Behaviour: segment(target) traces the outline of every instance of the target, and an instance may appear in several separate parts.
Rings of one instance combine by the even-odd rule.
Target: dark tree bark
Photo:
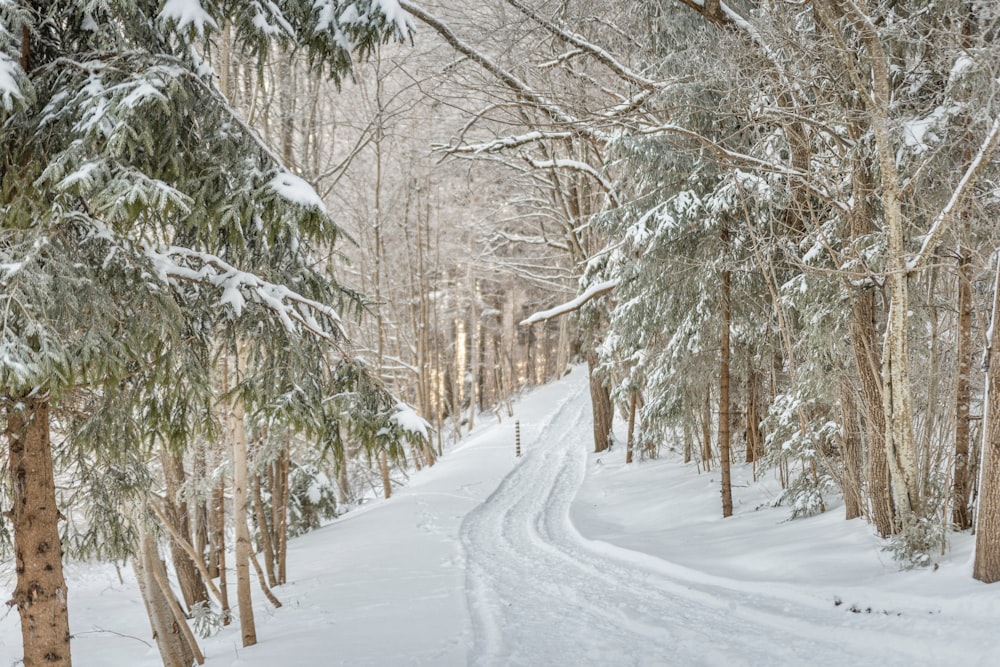
[[[626,464],[632,463],[633,459],[635,419],[637,406],[638,392],[633,391],[630,395],[628,424],[626,454]]]
[[[260,486],[260,475],[255,475],[251,481],[255,514],[261,537],[261,544],[265,562],[265,568],[268,585],[272,587],[276,585],[275,567],[276,563],[275,552],[273,547],[274,541],[274,532],[268,521]],[[346,496],[338,473],[338,488],[345,498],[341,502],[346,504]],[[339,470],[346,471],[346,465],[341,464]]]
[[[276,554],[276,563],[277,567],[276,580],[279,585],[287,582],[288,505],[290,496],[289,485],[291,463],[288,448],[288,442],[281,452],[277,460],[273,465],[274,473],[272,489],[272,525],[274,529],[274,547]]]
[[[228,625],[230,621],[230,611],[226,570],[225,545],[225,481],[220,479],[218,485],[213,491],[212,503],[213,501],[212,514],[213,559],[218,572],[222,611],[224,624]]]
[[[166,485],[166,494],[164,506],[164,512],[167,518],[185,540],[191,544],[191,527],[186,504],[178,499],[180,492],[185,480],[183,457],[179,452],[168,451],[164,449],[161,453],[161,464],[163,468]],[[190,610],[197,602],[208,601],[208,592],[195,564],[175,539],[171,544],[171,555],[186,608]]]
[[[895,533],[895,513],[892,498],[888,458],[885,449],[885,416],[882,408],[881,363],[876,337],[875,319],[875,295],[869,291],[855,295],[852,311],[851,329],[853,349],[861,383],[864,422],[868,445],[868,487],[872,519],[879,534],[884,538]]]
[[[981,484],[976,525],[976,545],[973,575],[975,579],[988,583],[1000,581],[1000,352],[997,345],[1000,314],[1000,259],[995,280],[991,322],[987,349],[988,359],[985,404],[984,402]]]
[[[67,667],[71,665],[67,594],[62,565],[62,551],[58,528],[60,513],[56,505],[53,463],[50,442],[48,396],[33,392],[28,395],[8,396],[6,405],[7,419],[6,435],[9,445],[9,466],[13,505],[10,514],[13,526],[15,565],[17,584],[9,605],[17,606],[22,630],[25,667]]]
[[[845,381],[841,387],[841,404],[843,435],[841,456],[842,454],[843,467],[841,481],[841,487],[845,503],[845,519],[849,520],[863,516],[864,511],[861,482],[862,478],[862,461],[863,455],[860,434],[860,418],[852,390]]]
[[[758,460],[764,453],[763,437],[761,431],[761,415],[764,411],[760,403],[761,397],[763,393],[761,388],[762,380],[762,375],[754,369],[751,373],[747,383],[746,416],[746,445],[745,462],[752,463]]]
[[[964,248],[960,258],[958,276],[959,286],[958,302],[957,361],[958,365],[956,387],[955,416],[955,456],[952,491],[952,499],[953,509],[952,520],[959,529],[964,530],[972,527],[972,514],[970,510],[970,459],[969,455],[971,384],[970,379],[972,363],[972,341],[971,337],[972,319],[972,276],[971,253]]]
[[[602,452],[608,450],[611,444],[610,436],[613,420],[613,409],[608,388],[604,384],[602,380],[595,375],[595,371],[597,363],[597,354],[592,352],[587,355],[590,391],[593,413],[593,421],[595,452]]]
[[[702,436],[701,449],[701,458],[705,470],[710,472],[712,463],[711,422],[712,411],[711,400],[711,391],[707,390],[705,395],[704,408],[701,423]]]
[[[731,286],[731,275],[729,269],[724,269],[721,276],[721,297],[722,325],[720,349],[720,384],[718,428],[720,460],[722,508],[723,517],[730,517],[733,512],[731,477],[730,389],[730,344],[731,310],[730,298]],[[727,230],[723,228],[722,235],[723,247],[728,246],[729,235]]]

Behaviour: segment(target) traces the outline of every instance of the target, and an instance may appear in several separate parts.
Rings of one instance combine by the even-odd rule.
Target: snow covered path
[[[474,635],[468,664],[481,665],[706,665],[977,664],[980,650],[949,643],[932,631],[919,637],[923,619],[867,617],[858,619],[813,596],[792,591],[773,596],[765,586],[729,581],[676,566],[648,555],[583,538],[570,519],[570,508],[585,477],[591,428],[586,398],[586,382],[576,381],[570,394],[548,419],[525,434],[527,455],[487,501],[471,512],[462,524],[461,537],[466,557],[466,591]]]

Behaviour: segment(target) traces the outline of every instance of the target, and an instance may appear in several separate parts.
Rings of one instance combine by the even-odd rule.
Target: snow
[[[807,252],[802,256],[802,264],[811,264],[821,253],[824,247],[822,239],[817,239]]]
[[[60,190],[67,190],[71,188],[75,185],[82,182],[89,187],[94,181],[96,176],[98,179],[105,166],[102,160],[83,162],[75,171],[65,176],[55,187]]]
[[[401,35],[405,35],[413,31],[413,24],[411,19],[408,14],[404,11],[397,0],[374,0],[373,7],[377,8],[385,18],[387,24],[394,26],[395,31]]]
[[[614,279],[597,283],[587,288],[584,292],[568,302],[559,305],[547,310],[535,313],[520,322],[520,326],[525,326],[557,317],[577,309],[589,301],[610,291],[618,286],[618,281]]]
[[[263,6],[259,3],[255,3],[257,8],[257,12],[254,16],[253,21],[253,25],[262,33],[269,36],[294,35],[295,33],[294,28],[290,25],[281,12],[279,8],[272,3],[267,3],[268,14],[266,14]]]
[[[134,108],[152,100],[166,101],[167,99],[163,93],[148,82],[140,82],[120,103],[127,108]]]
[[[372,0],[371,7],[364,16],[360,16],[357,6],[352,2],[341,16],[341,22],[345,24],[354,23],[367,23],[370,19],[369,17],[379,13],[385,17],[385,21],[388,26],[392,26],[397,36],[406,36],[413,32],[414,26],[411,18],[402,8],[397,0]]]
[[[190,26],[198,36],[204,35],[206,26],[218,30],[218,25],[211,15],[206,12],[199,0],[167,0],[159,13],[159,19],[162,24],[176,23],[176,30],[181,33]]]
[[[938,106],[929,114],[923,118],[909,120],[903,123],[902,127],[904,144],[916,154],[921,154],[929,150],[932,144],[937,142],[941,139],[933,129],[938,127],[952,115],[961,110],[956,106]]]
[[[93,16],[90,12],[85,12],[80,26],[82,30],[95,33],[99,30],[99,26]]]
[[[972,58],[965,54],[961,54],[955,61],[950,72],[948,82],[949,86],[952,85],[960,79],[966,72],[975,67],[975,62]]]
[[[280,196],[290,202],[306,208],[314,208],[326,214],[326,207],[322,200],[311,185],[303,179],[287,171],[280,171],[269,183],[269,187]]]
[[[769,475],[754,484],[750,466],[733,467],[735,516],[720,518],[717,472],[702,473],[673,456],[625,465],[622,450],[592,454],[587,370],[580,368],[516,402],[514,419],[484,424],[431,467],[416,474],[392,499],[372,501],[320,529],[289,543],[289,583],[274,590],[284,605],[274,610],[255,589],[259,645],[241,649],[237,622],[202,643],[208,666],[566,665],[994,665],[1000,660],[998,588],[971,580],[971,537],[954,534],[938,569],[902,571],[880,550],[881,542],[861,520],[844,522],[840,506],[810,519],[787,521],[788,509],[771,507],[781,488]],[[123,568],[124,584],[111,565],[69,564],[68,572],[74,657],[77,665],[152,667],[160,664],[130,568]],[[21,656],[17,613],[0,617],[0,665],[14,664]],[[514,457],[515,419],[521,426],[523,457]],[[12,567],[3,582],[12,589]]]
[[[352,46],[350,41],[341,29],[336,14],[339,4],[333,0],[314,0],[313,11],[317,17],[315,29],[316,33],[319,34],[326,32],[330,34],[333,41],[338,47],[345,51],[352,51]]]
[[[400,402],[396,407],[396,411],[391,417],[392,421],[405,431],[419,436],[425,439],[429,439],[430,424],[416,413],[413,408]]]
[[[19,64],[9,57],[6,53],[0,52],[0,107],[8,111],[13,109],[15,100],[23,100],[23,94],[17,81],[20,70]]]
[[[81,94],[87,101],[80,119],[73,127],[74,132],[85,134],[98,127],[103,134],[107,134],[111,129],[106,120],[106,115],[108,110],[107,93],[99,71],[94,71],[89,75],[87,84],[81,90]],[[46,109],[46,114],[48,113],[50,104]]]

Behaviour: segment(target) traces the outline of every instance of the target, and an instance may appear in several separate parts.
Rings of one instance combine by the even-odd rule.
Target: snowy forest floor
[[[749,465],[734,469],[735,516],[721,520],[717,473],[682,464],[674,455],[625,466],[622,448],[599,455],[590,453],[591,424],[585,371],[578,368],[562,380],[531,392],[515,404],[515,419],[487,418],[435,466],[416,474],[390,501],[374,501],[291,543],[288,569],[290,582],[274,591],[285,605],[276,611],[257,595],[258,646],[240,648],[238,622],[202,642],[208,666],[445,665],[1000,665],[1000,589],[971,580],[971,537],[954,534],[939,568],[901,572],[863,521],[844,522],[839,505],[814,518],[788,521],[788,508],[772,506],[781,489],[769,474],[754,484]],[[124,585],[112,565],[68,564],[74,661],[78,666],[151,667],[160,664],[131,569],[123,567]],[[20,664],[20,631],[16,611],[0,618],[0,667]],[[521,423],[524,457],[514,457],[514,419]],[[3,584],[13,589],[13,572],[6,572]]]

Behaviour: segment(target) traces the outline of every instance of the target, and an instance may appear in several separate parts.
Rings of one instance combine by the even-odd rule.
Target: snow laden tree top
[[[315,68],[339,80],[350,74],[353,54],[364,55],[382,41],[407,38],[412,27],[394,0],[286,0],[238,2],[203,0],[57,0],[33,3],[0,0],[0,186],[0,298],[4,319],[0,335],[0,384],[11,397],[40,390],[57,396],[72,387],[101,385],[108,400],[135,407],[141,395],[166,428],[183,430],[188,407],[206,393],[212,352],[242,339],[253,369],[241,390],[261,408],[302,415],[289,406],[315,403],[323,388],[353,396],[363,388],[380,396],[351,403],[369,405],[387,423],[397,404],[348,352],[338,316],[339,308],[361,306],[360,298],[337,286],[315,249],[331,246],[339,232],[312,186],[290,172],[232,108],[217,87],[206,58],[222,25],[230,26],[235,42],[262,64],[272,52],[296,50]]]

